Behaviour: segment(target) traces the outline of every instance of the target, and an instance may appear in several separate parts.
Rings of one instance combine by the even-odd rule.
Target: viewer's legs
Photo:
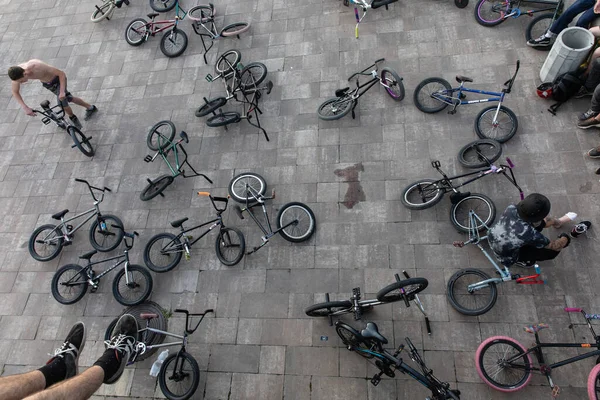
[[[0,399],[9,400],[19,400],[24,398],[29,395],[36,393],[46,388],[46,381],[44,375],[38,370],[36,370],[28,373],[4,377],[0,377]]]
[[[46,390],[37,393],[25,399],[29,400],[59,400],[86,399],[92,396],[100,387],[104,379],[104,370],[98,366],[92,366],[81,374],[57,384]]]

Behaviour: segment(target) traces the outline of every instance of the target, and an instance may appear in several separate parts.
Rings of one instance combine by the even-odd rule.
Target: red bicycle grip
[[[569,312],[580,312],[583,310],[580,308],[574,308],[570,307],[566,307],[565,306],[564,311]]]

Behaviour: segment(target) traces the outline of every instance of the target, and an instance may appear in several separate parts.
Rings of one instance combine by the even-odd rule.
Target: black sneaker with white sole
[[[60,348],[56,349],[52,358],[46,363],[48,364],[52,363],[57,358],[61,358],[64,360],[66,367],[66,374],[64,380],[74,376],[78,374],[78,367],[77,365],[79,356],[84,347],[86,339],[86,332],[84,322],[76,322],[69,332]]]
[[[118,370],[111,376],[105,376],[104,383],[111,384],[117,381],[121,376],[130,358],[135,354],[138,331],[138,324],[136,318],[129,314],[125,314],[120,317],[112,331],[111,338],[109,341],[105,341],[106,349],[109,350],[114,349],[116,353],[118,361],[120,362]]]
[[[94,105],[92,105],[90,109],[86,109],[84,117],[84,120],[87,121],[98,111],[97,107]]]
[[[536,39],[532,39],[527,42],[526,44],[531,47],[548,47],[553,44],[554,40],[554,39],[547,37],[543,34],[542,36]]]
[[[595,117],[600,113],[589,109],[587,111],[583,113],[578,116],[579,121],[584,121],[590,118],[594,118]]]

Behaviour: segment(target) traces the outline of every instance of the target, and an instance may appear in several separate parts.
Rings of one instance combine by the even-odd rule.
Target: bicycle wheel
[[[352,98],[348,96],[341,97],[343,98],[338,97],[329,99],[324,102],[318,107],[317,112],[319,118],[327,121],[340,119],[349,113],[353,107],[355,102]]]
[[[68,264],[58,269],[53,278],[51,284],[51,291],[53,296],[59,303],[67,305],[76,303],[78,301],[85,295],[88,285],[88,281],[85,268],[75,264]]]
[[[96,23],[101,21],[106,18],[110,18],[114,11],[115,5],[112,0],[105,0],[101,6],[97,6],[91,17],[91,21]]]
[[[174,235],[170,233],[161,233],[152,237],[146,245],[144,249],[143,257],[146,266],[151,270],[158,273],[161,273],[169,271],[176,267],[182,258],[183,247],[179,239]]]
[[[413,96],[413,100],[416,107],[421,111],[427,113],[436,113],[441,111],[447,107],[452,101],[451,92],[452,88],[449,82],[441,78],[435,77],[428,78],[419,83],[415,89]],[[441,100],[449,101],[447,103]]]
[[[315,304],[306,308],[305,311],[306,315],[313,317],[326,317],[334,314],[340,312],[351,312],[352,303],[347,300],[345,301],[337,301],[327,302]]]
[[[405,96],[405,91],[403,81],[395,71],[390,68],[384,67],[381,71],[381,81],[387,85],[386,92],[396,101],[401,101]]]
[[[221,74],[225,75],[233,70],[237,68],[237,66],[241,59],[241,53],[237,50],[229,50],[222,54],[217,60],[215,66],[215,72],[217,75]]]
[[[267,187],[267,183],[263,177],[255,173],[246,172],[248,173],[243,173],[236,176],[229,182],[228,189],[228,194],[234,201],[245,204],[247,200],[247,187],[252,188],[254,193],[258,193],[261,196],[265,194]],[[250,204],[254,202],[254,197],[248,195],[249,197],[248,201]]]
[[[131,306],[139,304],[146,300],[151,293],[153,284],[152,277],[148,271],[143,267],[138,265],[130,264],[127,268],[127,279],[125,273],[125,268],[122,268],[116,275],[113,281],[113,294],[116,300],[121,304],[127,306]]]
[[[526,36],[526,41],[539,38],[547,32],[550,28],[554,21],[554,13],[546,13],[538,16],[531,20],[527,27],[525,32]],[[547,46],[536,46],[532,48],[539,50],[551,50],[552,44]]]
[[[137,18],[130,22],[126,29],[125,36],[126,42],[132,46],[140,46],[146,39],[149,33],[148,24],[146,20],[142,18]]]
[[[194,394],[198,387],[200,371],[196,360],[188,353],[184,351],[180,351],[166,358],[160,370],[158,378],[161,390],[165,396],[170,400],[187,400]]]
[[[163,175],[146,186],[140,194],[140,200],[144,201],[148,201],[159,195],[163,191],[173,182],[174,178],[170,175]]]
[[[478,136],[483,139],[493,139],[500,143],[503,143],[509,140],[516,134],[518,126],[518,121],[516,115],[508,107],[501,106],[496,120],[494,123],[494,117],[496,113],[497,106],[491,106],[483,109],[477,116],[475,122],[475,130]]]
[[[29,239],[28,248],[30,254],[35,260],[44,262],[45,261],[49,261],[55,258],[61,252],[64,240],[64,239],[60,230],[56,225],[48,224],[38,227],[32,234]]]
[[[466,315],[473,316],[482,315],[491,309],[494,305],[497,299],[497,291],[496,284],[492,282],[488,283],[485,287],[469,292],[468,285],[491,279],[485,272],[475,269],[462,269],[453,274],[448,282],[447,289],[448,297],[451,304],[459,313]]]
[[[191,19],[192,21],[197,22],[207,22],[203,20],[212,16],[214,17],[214,9],[207,5],[199,5],[192,8],[188,11],[187,17]]]
[[[439,185],[439,181],[428,179],[424,179],[419,181],[411,183],[403,190],[401,200],[402,204],[406,207],[410,209],[420,210],[432,207],[442,199],[444,192]]]
[[[312,236],[316,229],[316,222],[314,214],[308,206],[299,202],[290,202],[281,207],[277,217],[276,224],[278,229],[292,223],[292,224],[279,231],[280,235],[286,240],[290,242],[302,242],[307,240]]]
[[[487,167],[501,156],[502,152],[502,148],[501,144],[494,140],[486,139],[481,139],[469,143],[459,150],[458,157],[458,161],[464,166],[468,168],[478,168]]]
[[[188,44],[188,38],[186,33],[182,30],[174,27],[171,31],[167,32],[162,36],[160,44],[160,48],[162,53],[167,57],[172,58],[180,56],[186,49]]]
[[[160,149],[163,150],[170,145],[175,135],[176,131],[175,125],[172,121],[168,120],[164,120],[155,124],[150,130],[147,136],[147,145],[150,150],[157,151]]]
[[[267,75],[267,68],[264,64],[257,62],[253,62],[246,65],[243,69],[240,75],[240,86],[242,90],[254,89],[258,87],[259,84],[263,82]]]
[[[475,360],[477,371],[481,379],[489,386],[501,392],[514,392],[523,388],[529,383],[531,376],[532,359],[526,348],[517,341],[509,337],[503,336],[494,336],[483,341],[479,346],[476,353]]]
[[[106,252],[111,251],[118,247],[124,235],[123,230],[113,227],[113,225],[124,226],[121,220],[115,216],[107,214],[98,215],[98,217],[91,223],[89,234],[89,239],[92,246],[95,249],[101,252]]]
[[[504,16],[509,13],[509,11],[512,7],[513,0],[479,0],[475,6],[474,13],[476,21],[481,25],[489,27],[495,26],[505,21]]]
[[[427,279],[423,278],[409,278],[389,285],[379,291],[376,296],[378,301],[387,302],[395,302],[401,300],[406,296],[410,301],[410,297],[424,290],[428,285]]]
[[[226,98],[222,97],[218,97],[209,100],[195,111],[195,117],[203,117],[207,115],[212,113],[226,104],[227,102]]]
[[[348,348],[348,350],[354,351],[358,354],[368,359],[373,358],[374,355],[360,351],[356,351],[356,349],[365,349],[369,350],[373,347],[360,335],[359,331],[348,325],[339,321],[335,323],[336,328],[336,332],[342,341]]]
[[[245,250],[245,240],[242,232],[237,229],[224,227],[220,230],[215,243],[215,248],[216,254],[221,263],[228,266],[233,266],[239,263],[243,257]]]
[[[86,156],[91,157],[94,155],[94,150],[90,143],[88,138],[77,128],[73,126],[68,126],[67,131],[71,137],[76,147]]]
[[[221,36],[225,37],[236,36],[242,33],[247,31],[249,29],[250,25],[249,23],[241,22],[239,23],[235,23],[228,25],[221,30]]]
[[[588,389],[588,395],[590,400],[600,400],[600,364],[597,364],[590,372],[588,379],[587,385]]]
[[[495,219],[496,213],[496,209],[492,200],[488,197],[482,194],[476,194],[474,193],[469,196],[460,200],[455,204],[453,204],[450,210],[450,219],[452,223],[459,232],[469,233],[470,229],[470,220],[469,213],[471,210],[475,212],[480,219],[486,224],[484,225],[478,219],[476,229],[479,231],[483,231],[492,224]]]
[[[172,10],[175,6],[178,1],[179,0],[149,0],[150,6],[153,10],[160,13],[161,12],[166,12]]]
[[[206,125],[210,127],[216,127],[225,126],[230,124],[239,122],[241,119],[240,114],[236,112],[224,112],[211,117],[206,120]]]

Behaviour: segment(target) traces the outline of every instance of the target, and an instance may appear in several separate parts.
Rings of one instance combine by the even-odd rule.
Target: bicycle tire
[[[199,5],[195,6],[188,11],[187,17],[193,21],[198,22],[207,22],[202,20],[209,17],[214,16],[215,12],[214,9],[207,5]]]
[[[456,7],[461,8],[461,9],[467,7],[468,3],[469,5],[469,0],[454,0]]]
[[[217,257],[222,264],[229,266],[233,266],[239,263],[243,258],[245,251],[245,240],[242,232],[235,228],[231,228],[223,227],[220,231],[215,242],[215,250]]]
[[[344,301],[334,301],[315,304],[306,308],[305,311],[306,315],[312,317],[327,317],[336,313],[340,311],[344,311],[348,313],[353,312],[351,311],[352,305],[351,301],[346,300]]]
[[[39,227],[33,232],[29,239],[28,248],[30,254],[35,260],[43,262],[52,260],[59,255],[63,247],[64,239],[56,225],[48,224]],[[48,255],[42,255],[39,250],[36,249],[36,244],[43,244],[41,243],[36,243],[39,241],[38,236],[49,229],[48,236],[54,232],[54,235],[51,241],[57,244],[43,243],[45,249],[49,245],[51,250]],[[43,241],[47,241],[47,237],[43,236]]]
[[[163,150],[171,144],[176,132],[175,126],[173,122],[169,120],[164,120],[159,122],[152,126],[147,136],[147,145],[149,149],[154,151]],[[167,131],[163,132],[159,130],[162,126],[166,127]]]
[[[167,12],[173,9],[176,5],[178,1],[179,0],[149,0],[150,6],[153,10],[160,13],[163,12]]]
[[[91,16],[91,21],[95,23],[99,22],[106,18],[110,18],[115,8],[115,4],[110,0],[105,0],[101,6],[95,6],[97,7]]]
[[[153,283],[151,274],[144,267],[134,264],[130,264],[127,268],[129,276],[130,282],[128,285],[124,279],[125,275],[125,268],[122,268],[115,276],[113,283],[113,294],[117,302],[125,306],[131,306],[140,304],[148,298],[152,290]]]
[[[588,392],[588,396],[590,400],[600,400],[600,364],[597,364],[590,372],[588,378],[587,384]]]
[[[140,200],[144,201],[148,201],[152,199],[157,196],[165,190],[174,180],[173,176],[169,175],[163,175],[151,183],[146,186],[140,194]]]
[[[400,101],[404,99],[405,95],[405,89],[403,84],[403,80],[397,73],[397,72],[390,68],[384,67],[381,71],[381,80],[389,81],[389,83],[386,82],[390,88],[385,88],[387,93],[392,99],[396,101]],[[392,79],[386,77],[387,73],[391,75]]]
[[[419,293],[429,286],[426,278],[410,278],[397,282],[395,282],[385,287],[378,292],[376,296],[378,301],[387,303],[394,302],[404,299],[405,295],[410,300],[412,296]],[[401,291],[402,288],[405,292],[404,295]]]
[[[429,179],[422,179],[424,180],[417,181],[410,184],[403,190],[401,200],[402,204],[407,208],[417,210],[427,209],[440,202],[444,194],[444,192],[437,183],[440,181]],[[419,196],[413,200],[410,195],[415,195]],[[421,198],[420,202],[416,201]],[[425,195],[419,193],[421,192]]]
[[[163,394],[170,400],[187,400],[194,394],[197,389],[199,382],[200,371],[196,360],[188,353],[184,351],[179,351],[166,358],[160,370],[158,377],[160,387]],[[185,380],[186,388],[182,391],[175,393],[172,387],[168,387],[173,383],[180,384]],[[185,370],[183,377],[177,375],[175,370],[176,366],[180,371]],[[170,366],[174,370],[168,378]]]
[[[492,122],[489,129],[483,126],[486,119],[492,118],[497,106],[489,106],[480,111],[475,120],[475,130],[478,136],[483,139],[490,139],[495,140],[500,143],[504,143],[511,139],[516,134],[518,127],[518,121],[516,116],[512,110],[504,106],[501,106],[499,112],[498,121],[507,119],[510,124],[507,129],[498,129],[500,125],[495,126]]]
[[[253,62],[246,65],[242,70],[240,74],[240,88],[244,91],[250,89],[256,89],[260,83],[262,83],[266,77],[268,72],[267,68],[264,64],[257,62]]]
[[[426,79],[419,83],[415,89],[413,96],[413,100],[416,107],[421,111],[427,113],[436,113],[441,111],[447,107],[448,103],[443,102],[433,97],[432,95],[441,91],[442,90],[451,92],[452,88],[449,82],[442,78],[436,77],[432,77]],[[446,96],[450,101],[452,96],[448,97],[443,91],[441,95]]]
[[[500,24],[506,20],[502,18],[502,14],[507,12],[510,7],[510,1],[506,0],[479,0],[475,6],[474,11],[474,15],[476,20],[479,24],[483,26],[490,27],[496,26]],[[506,5],[506,9],[501,12],[493,11],[494,3],[502,3]]]
[[[353,351],[365,358],[370,359],[375,357],[371,354],[360,351],[355,351],[356,348],[365,349],[372,349],[372,347],[362,336],[358,331],[349,325],[346,324],[339,321],[335,323],[336,328],[336,332],[348,350]]]
[[[480,168],[487,167],[501,156],[502,152],[502,148],[501,144],[494,140],[486,139],[480,139],[469,143],[459,150],[458,157],[460,164],[468,168]],[[480,158],[478,152],[482,154],[487,160]]]
[[[195,117],[203,117],[207,115],[212,113],[223,106],[227,103],[227,99],[223,97],[218,97],[209,100],[195,111]]]
[[[128,44],[135,47],[140,46],[146,39],[148,32],[148,22],[142,18],[138,18],[131,21],[127,27],[125,34],[125,38]]]
[[[188,39],[187,35],[183,30],[173,27],[173,29],[165,33],[162,37],[160,43],[160,50],[166,57],[173,58],[180,56],[186,49],[188,45]]]
[[[336,120],[340,119],[349,113],[354,106],[355,102],[351,97],[345,96],[341,98],[339,97],[329,99],[324,102],[318,107],[317,112],[319,118],[327,121]]]
[[[122,221],[117,216],[106,214],[102,214],[95,219],[90,226],[89,237],[90,242],[93,248],[100,252],[108,252],[117,248],[121,242],[124,236],[123,230],[113,227],[112,225],[124,226]],[[99,219],[105,225],[103,226],[99,226]]]
[[[182,244],[175,234],[166,233],[160,233],[154,236],[149,240],[144,249],[143,257],[145,265],[151,270],[158,273],[168,272],[169,271],[176,267],[181,260],[183,251],[183,247]],[[169,260],[166,262],[160,262],[159,255],[164,256]],[[158,255],[153,256],[154,252]],[[167,254],[163,254],[163,252],[167,252]],[[165,239],[165,241],[160,240]]]
[[[527,349],[517,341],[509,337],[503,336],[494,336],[483,341],[478,347],[475,358],[476,369],[480,377],[487,385],[496,390],[507,393],[517,391],[523,388],[528,384],[532,377],[531,370],[532,362],[531,355],[527,353]],[[516,378],[511,382],[502,383],[497,380],[502,371],[506,368],[505,363],[507,359],[511,359],[522,355],[523,364],[519,363],[519,368],[511,368],[510,372],[515,374]],[[488,371],[485,360],[488,353],[495,353],[490,355],[489,365],[494,369],[493,377]]]
[[[84,268],[76,264],[68,264],[58,269],[54,275],[51,282],[51,293],[55,300],[62,304],[67,305],[73,304],[81,300],[87,291],[88,285],[88,279]],[[67,291],[73,295],[67,297],[61,290],[61,286],[66,287],[61,283],[71,281]],[[65,276],[66,280],[60,280]],[[73,291],[69,289],[73,287]]]
[[[526,41],[539,38],[547,32],[550,28],[554,21],[554,13],[545,13],[533,18],[527,26],[525,33]],[[551,49],[552,45],[546,46],[536,46],[532,48],[543,51],[547,51]]]
[[[94,157],[94,150],[90,143],[88,138],[81,132],[81,130],[74,126],[68,126],[67,131],[70,136],[75,144],[75,145],[82,153],[88,157]]]
[[[237,66],[241,59],[241,53],[237,50],[233,49],[227,51],[220,56],[217,60],[215,64],[215,73],[218,75],[222,74],[226,75],[234,70],[236,70]]]
[[[250,23],[240,22],[236,23],[230,24],[226,26],[221,30],[220,35],[224,37],[227,37],[236,36],[247,31],[250,27]]]
[[[470,233],[469,222],[469,211],[472,210],[480,217],[485,224],[484,225],[477,221],[478,225],[475,227],[480,232],[491,226],[495,219],[496,215],[496,207],[492,200],[488,197],[482,194],[473,193],[469,196],[460,200],[455,204],[452,205],[450,211],[450,219],[455,228],[460,232],[466,233]]]
[[[497,299],[497,291],[496,284],[492,282],[485,288],[480,289],[470,294],[466,288],[470,284],[480,282],[480,281],[490,279],[490,276],[480,270],[467,268],[460,270],[453,274],[449,280],[447,286],[447,292],[448,298],[453,308],[462,314],[470,316],[476,316],[484,314],[493,307]],[[484,300],[485,302],[483,306],[469,307],[465,305],[467,298],[471,300],[471,303],[479,298],[484,296],[477,296],[489,287],[489,292],[486,293]],[[475,280],[472,282],[463,283],[460,279],[471,275]],[[465,287],[464,293],[458,293],[458,286]]]
[[[234,123],[238,123],[241,119],[241,115],[237,112],[224,112],[219,114],[218,114],[211,117],[206,120],[206,125],[210,127],[219,127],[228,125]]]
[[[314,233],[316,229],[316,220],[313,211],[305,204],[298,202],[290,202],[281,207],[277,216],[276,223],[277,229],[279,229],[292,221],[297,220],[298,222],[287,227],[279,231],[280,235],[286,240],[294,243],[303,242],[309,239]]]
[[[266,193],[267,185],[266,180],[261,176],[255,173],[248,172],[239,174],[230,180],[228,187],[228,194],[235,202],[246,204],[247,200],[249,204],[255,203],[254,197],[247,199],[246,190],[246,185],[250,186],[256,192],[262,196]]]

